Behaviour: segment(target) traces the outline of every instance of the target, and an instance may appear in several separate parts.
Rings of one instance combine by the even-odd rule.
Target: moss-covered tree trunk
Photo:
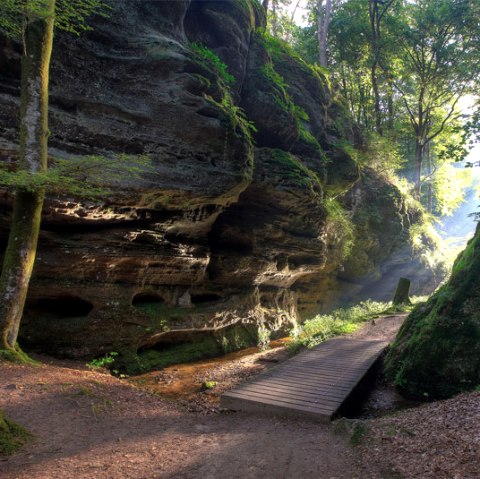
[[[45,171],[47,166],[49,69],[53,40],[53,33],[55,0],[45,0],[45,7],[47,14],[26,19],[26,26],[24,38],[24,50],[22,58],[21,107],[20,114],[20,169],[34,175]],[[14,351],[17,337],[35,257],[40,225],[41,212],[43,204],[44,192],[42,188],[28,190],[17,188],[14,201],[14,212],[0,280],[0,314],[1,348]]]

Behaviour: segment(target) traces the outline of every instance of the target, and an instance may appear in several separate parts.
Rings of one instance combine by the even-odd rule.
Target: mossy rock
[[[112,368],[125,371],[129,375],[139,374],[177,364],[196,361],[214,357],[257,345],[259,341],[259,335],[258,328],[253,325],[237,325],[217,332],[205,333],[202,338],[196,338],[191,341],[177,344],[166,345],[161,349],[157,347],[144,350],[137,354],[130,351],[121,351]]]
[[[0,409],[0,455],[8,455],[12,454],[31,439],[31,434],[26,431],[23,427],[7,419],[2,411]]]
[[[476,389],[480,382],[480,229],[478,227],[476,235],[456,260],[450,280],[430,298],[427,303],[416,308],[404,323],[386,359],[386,370],[387,378],[392,381],[409,397],[427,400],[448,398],[460,392]]]
[[[263,167],[263,171],[268,172],[268,177],[276,179],[277,187],[285,189],[290,188],[298,189],[297,188],[310,190],[312,193],[321,194],[322,189],[320,181],[317,175],[300,162],[298,158],[291,154],[279,149],[270,149],[264,148],[259,151],[259,160],[261,160]]]

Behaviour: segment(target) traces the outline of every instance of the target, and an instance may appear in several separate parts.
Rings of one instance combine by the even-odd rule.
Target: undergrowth
[[[372,300],[368,300],[351,307],[337,309],[330,314],[318,315],[306,321],[292,332],[292,340],[287,347],[291,353],[295,353],[304,347],[311,348],[337,335],[354,333],[362,323],[389,314],[410,311],[412,306],[403,305],[394,307],[390,302],[377,302]],[[412,298],[412,303],[417,303],[422,301],[426,298],[420,297],[416,298]]]

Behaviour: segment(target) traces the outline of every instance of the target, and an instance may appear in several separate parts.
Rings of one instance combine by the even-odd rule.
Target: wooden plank
[[[279,386],[264,385],[255,384],[238,392],[241,394],[248,393],[258,393],[268,395],[274,397],[281,397],[287,399],[296,400],[304,402],[312,402],[316,404],[328,405],[330,404],[334,405],[338,404],[338,398],[333,398],[325,396],[319,390],[313,393],[299,390],[293,390],[290,388],[283,388]]]
[[[339,383],[323,381],[321,379],[316,381],[306,380],[297,376],[290,376],[286,374],[282,373],[277,375],[267,376],[263,377],[261,381],[258,381],[258,383],[281,383],[286,386],[295,387],[300,387],[303,389],[316,389],[320,388],[324,389],[333,388],[338,391],[347,390],[348,392],[351,388],[343,383]],[[238,387],[240,388],[244,386],[243,385]]]
[[[311,412],[316,411],[320,413],[331,414],[334,410],[334,408],[322,406],[317,404],[291,400],[286,399],[277,397],[272,397],[262,394],[249,393],[247,394],[238,394],[230,392],[224,395],[231,397],[260,399],[262,403],[273,404],[279,406],[283,405],[286,407],[294,407],[302,410]]]
[[[299,378],[301,380],[316,382],[325,382],[337,384],[343,382],[348,383],[350,378],[353,380],[360,375],[361,375],[362,371],[355,371],[355,373],[347,374],[349,373],[340,374],[333,376],[319,372],[315,374],[310,373],[299,370],[289,369],[278,371],[274,376],[282,375],[286,375]]]
[[[338,388],[321,385],[316,385],[314,386],[306,384],[300,384],[301,391],[310,393],[335,398],[343,398],[346,392],[349,393],[351,389],[345,389],[339,390]],[[275,389],[276,387],[299,388],[298,383],[290,382],[286,382],[280,378],[273,378],[270,380],[264,380],[259,384],[263,385],[270,386]],[[236,388],[236,390],[243,390],[240,388]]]
[[[249,401],[241,401],[242,405],[241,410],[245,412],[252,412],[267,415],[287,415],[291,417],[295,417],[308,418],[315,421],[326,423],[330,421],[331,413],[327,412],[323,412],[313,411],[309,409],[304,409],[300,407],[290,407],[286,405],[278,405],[267,401],[263,402]],[[239,399],[225,395],[222,398],[222,407],[227,409],[238,410]]]
[[[327,380],[322,378],[312,379],[307,379],[303,377],[296,375],[290,375],[284,372],[282,372],[277,375],[268,377],[284,380],[288,380],[294,382],[298,385],[313,386],[318,386],[326,388],[335,388],[339,390],[350,390],[353,383],[353,381],[348,382],[338,380],[338,381]]]

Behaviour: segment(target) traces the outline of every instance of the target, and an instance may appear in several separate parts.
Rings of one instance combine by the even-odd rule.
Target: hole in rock
[[[191,295],[191,303],[194,304],[201,304],[205,303],[218,301],[222,299],[222,297],[216,294],[199,294],[195,295]]]
[[[132,305],[135,306],[140,307],[151,304],[157,304],[164,303],[164,299],[160,296],[156,294],[148,293],[141,293],[136,295],[135,295],[132,301]]]
[[[42,298],[37,301],[32,309],[36,312],[49,314],[59,318],[87,316],[93,308],[93,304],[78,297],[70,296],[60,296],[62,297]]]

